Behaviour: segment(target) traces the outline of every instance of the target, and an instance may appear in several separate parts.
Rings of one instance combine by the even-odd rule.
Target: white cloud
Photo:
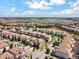
[[[70,6],[70,8],[68,9],[63,10],[56,12],[51,13],[51,15],[60,16],[73,16],[71,15],[76,16],[78,16],[79,18],[79,0],[77,0],[77,1],[73,3],[71,1]]]
[[[32,9],[50,9],[50,6],[61,5],[61,4],[65,4],[67,2],[64,0],[50,0],[50,2],[48,2],[45,0],[32,0],[30,1],[26,1],[25,4],[27,5]]]
[[[79,7],[79,0],[76,1],[76,2],[71,5],[71,7]]]
[[[35,14],[35,11],[29,10],[30,11],[25,11],[21,14],[24,15],[30,15]]]
[[[50,5],[56,4],[57,5],[65,4],[67,2],[64,0],[50,0]]]
[[[12,7],[10,11],[13,12],[16,10],[16,7]]]
[[[43,0],[39,2],[37,1],[32,1],[34,2],[29,1],[27,2],[29,7],[33,9],[48,9],[49,7],[48,6],[48,2],[47,2]]]
[[[69,2],[66,4],[71,5],[75,2]]]
[[[74,11],[78,11],[79,13],[79,7],[74,7],[73,9]]]
[[[73,9],[68,9],[60,11],[59,14],[72,14],[79,13],[79,8],[75,8]]]
[[[63,16],[61,17],[65,16],[63,17],[68,16],[66,17],[72,16],[76,16],[74,17],[78,16],[79,17],[78,13],[79,15],[79,8],[71,8],[73,9],[68,9],[57,12],[50,13],[52,14],[50,15],[59,16]]]

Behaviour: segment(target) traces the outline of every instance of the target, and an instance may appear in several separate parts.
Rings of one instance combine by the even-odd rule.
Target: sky
[[[21,17],[79,17],[79,0],[0,0],[0,17],[18,17],[16,16]]]

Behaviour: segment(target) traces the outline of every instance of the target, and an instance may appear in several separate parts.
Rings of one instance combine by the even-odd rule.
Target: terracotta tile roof
[[[31,40],[37,40],[37,38],[33,37],[32,36]]]
[[[75,43],[74,45],[75,41],[68,33],[65,38],[64,36],[64,38],[63,42],[60,43],[59,46],[55,51],[58,51],[66,53],[70,58],[72,55],[72,51],[71,53],[72,50],[75,45]]]
[[[6,30],[3,30],[1,33],[3,34],[10,35],[12,33]]]
[[[27,35],[22,34],[20,37],[20,38],[28,40],[32,37]]]
[[[43,39],[38,39],[39,44],[45,44],[45,40]]]
[[[7,59],[15,57],[11,54],[12,53],[7,52],[3,53],[1,56],[0,54],[0,59]]]
[[[11,49],[8,51],[14,55],[16,55],[23,52],[22,46],[21,48],[17,47]]]
[[[8,44],[5,42],[1,40],[0,41],[0,48],[3,48],[7,46]]]

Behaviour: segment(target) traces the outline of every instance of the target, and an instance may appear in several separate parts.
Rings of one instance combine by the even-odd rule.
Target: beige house
[[[76,42],[71,36],[67,34],[66,37],[64,37],[63,43],[62,41],[58,48],[55,49],[55,55],[61,58],[68,59],[72,59],[73,57],[73,51],[72,51],[74,47]]]
[[[10,49],[9,45],[5,42],[1,40],[0,41],[0,54],[2,54],[5,48],[5,52],[6,51]]]
[[[39,47],[40,48],[41,48],[45,47],[45,43],[46,44],[44,39],[38,39]]]
[[[13,48],[6,52],[1,55],[0,54],[0,59],[22,59],[24,55],[24,50],[23,50],[21,46],[21,48],[17,47],[16,47],[14,48]]]
[[[14,59],[14,57],[11,53],[7,52],[3,53],[1,56],[0,54],[0,59]]]

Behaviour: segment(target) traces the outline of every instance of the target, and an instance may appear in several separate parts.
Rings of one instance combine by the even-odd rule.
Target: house
[[[8,31],[15,32],[16,32],[16,29],[13,28]]]
[[[0,29],[0,33],[2,31],[1,27]]]
[[[27,41],[26,40],[26,35],[22,34],[20,37],[20,41],[23,42]]]
[[[76,41],[68,34],[67,33],[66,38],[65,36],[63,42],[62,42],[58,45],[60,46],[56,48],[55,51],[55,55],[61,58],[68,59],[72,59],[73,57],[73,49],[75,45]]]
[[[14,57],[11,53],[7,52],[3,53],[1,56],[0,54],[0,59],[14,59]]]
[[[26,35],[26,41],[29,42],[30,42],[30,41],[32,37],[28,35]]]
[[[46,44],[44,39],[38,39],[39,47],[40,48],[41,48],[45,47],[45,43]]]
[[[28,43],[32,42],[31,41],[31,36],[26,35],[22,34],[20,37],[20,40],[23,44],[28,45]]]
[[[24,51],[23,47],[15,47],[11,49],[8,51],[8,52],[12,54],[13,56],[14,54],[15,59],[22,59],[22,58],[24,55]]]
[[[22,59],[24,55],[24,54],[23,50],[24,51],[21,46],[21,48],[18,47],[14,47],[16,48],[13,48],[6,52],[1,55],[0,54],[0,59]]]
[[[10,33],[9,35],[9,39],[12,39],[15,34],[16,33]]]
[[[33,47],[34,44],[37,44],[37,38],[33,37],[32,36],[30,43]]]
[[[15,34],[16,39],[15,37],[16,41],[20,41],[20,34],[16,33]]]
[[[0,54],[1,54],[6,51],[10,49],[9,45],[5,42],[1,40],[0,41]]]
[[[8,38],[11,32],[7,31],[9,30],[4,30],[1,32],[1,36],[4,38]]]
[[[64,47],[60,47],[63,49],[57,48],[55,51],[55,55],[61,58],[67,59],[71,58],[69,59],[72,59],[72,55],[73,55],[71,51],[70,53],[71,49],[68,48],[63,46]]]

